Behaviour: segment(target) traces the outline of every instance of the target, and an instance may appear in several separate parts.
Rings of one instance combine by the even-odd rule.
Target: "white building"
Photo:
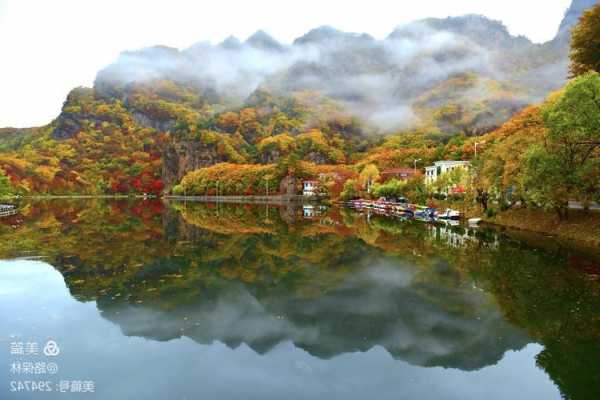
[[[442,175],[448,172],[450,172],[458,168],[469,169],[470,165],[469,161],[439,161],[435,162],[433,166],[429,166],[425,168],[425,183],[430,184],[434,182]]]
[[[306,196],[311,197],[316,195],[317,193],[318,181],[312,180],[307,180],[303,182],[303,195]]]

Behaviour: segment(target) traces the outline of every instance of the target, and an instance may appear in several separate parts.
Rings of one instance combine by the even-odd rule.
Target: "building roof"
[[[391,168],[383,171],[382,174],[413,174],[415,173],[414,169],[410,168]]]
[[[470,165],[470,161],[458,160],[460,161],[454,160],[441,160],[443,161],[438,161],[434,162],[434,165],[425,167],[426,170],[432,170],[436,168],[437,167],[443,166],[447,166]]]
[[[442,161],[437,161],[433,164],[437,165],[435,166],[444,164],[449,165],[461,165],[468,164],[471,162],[462,160],[459,161],[453,160],[444,160]]]

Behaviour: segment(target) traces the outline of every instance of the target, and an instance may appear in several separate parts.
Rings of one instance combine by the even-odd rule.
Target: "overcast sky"
[[[57,116],[67,93],[75,86],[91,86],[98,70],[115,59],[120,51],[161,44],[184,49],[196,42],[208,40],[216,43],[231,35],[244,39],[259,29],[263,29],[280,41],[289,43],[295,38],[318,26],[329,25],[345,31],[366,32],[378,38],[386,37],[398,24],[421,18],[455,16],[470,13],[482,14],[502,21],[513,35],[524,35],[536,42],[549,41],[555,34],[561,19],[571,0],[400,0],[394,2],[387,0],[305,0],[301,1],[269,0],[224,0],[202,1],[167,0],[0,0],[0,126],[26,127],[46,124]]]

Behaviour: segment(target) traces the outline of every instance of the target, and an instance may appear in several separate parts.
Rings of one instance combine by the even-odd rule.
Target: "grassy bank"
[[[452,208],[461,211],[465,218],[482,218],[486,223],[545,235],[549,235],[586,247],[600,248],[600,211],[569,210],[569,218],[564,221],[560,221],[556,213],[535,209],[516,208],[498,212],[494,217],[486,217],[480,205],[463,202],[436,201],[436,205],[439,209]]]
[[[547,234],[583,245],[600,248],[600,212],[594,211],[585,212],[581,210],[570,210],[568,220],[560,221],[557,215],[540,210],[522,209],[512,209],[500,213],[492,218],[483,218],[486,222],[507,227],[520,229],[540,233]]]

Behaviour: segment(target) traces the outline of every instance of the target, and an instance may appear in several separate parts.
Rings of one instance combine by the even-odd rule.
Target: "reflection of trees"
[[[537,356],[537,362],[552,378],[566,399],[600,399],[600,317],[600,272],[596,263],[580,256],[543,252],[525,245],[502,243],[497,252],[493,252],[479,268],[479,273],[488,290],[492,292],[501,306],[504,313],[511,322],[526,329],[529,335],[543,344],[546,348]]]
[[[537,364],[544,369],[558,386],[564,399],[588,399],[592,400],[600,398],[600,388],[598,384],[600,380],[600,345],[598,337],[583,339],[573,337],[552,341],[544,341],[545,349],[537,356]]]
[[[0,226],[1,232],[12,238],[0,244],[1,257],[21,255],[43,255],[62,272],[73,295],[79,299],[96,300],[103,316],[117,323],[126,334],[164,340],[185,335],[203,344],[218,340],[234,347],[244,342],[261,353],[288,339],[316,356],[329,357],[345,352],[363,351],[377,344],[386,348],[393,356],[420,365],[476,369],[497,362],[507,349],[520,349],[527,340],[504,321],[508,320],[547,346],[537,361],[555,380],[567,398],[583,398],[592,392],[597,375],[600,293],[598,280],[590,279],[590,263],[547,250],[536,250],[516,241],[500,240],[483,230],[476,234],[456,228],[436,228],[419,223],[404,223],[381,217],[366,218],[352,212],[334,210],[308,222],[292,209],[221,205],[218,210],[197,203],[163,208],[162,202],[61,202],[36,203],[24,209],[24,215]],[[486,292],[494,295],[502,313],[490,302]]]

